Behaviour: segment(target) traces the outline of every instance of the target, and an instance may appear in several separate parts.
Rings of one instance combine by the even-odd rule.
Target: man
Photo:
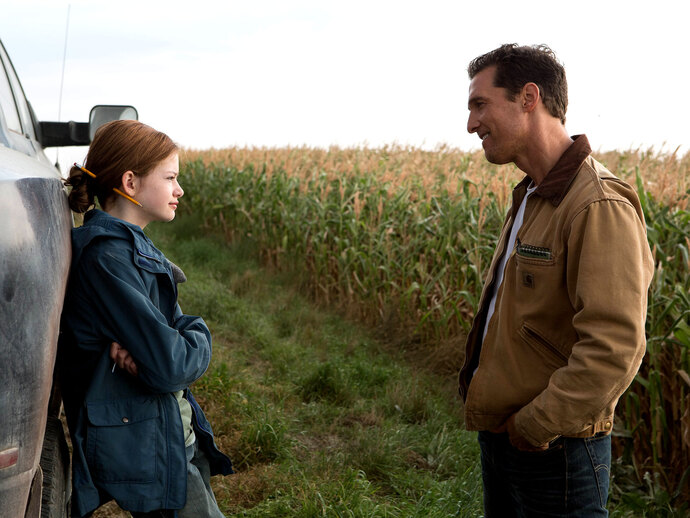
[[[468,132],[478,134],[488,162],[498,164],[513,163],[527,175],[514,189],[512,207],[506,219],[466,345],[465,363],[459,374],[460,392],[464,400],[466,428],[479,431],[486,517],[606,516],[611,453],[610,439],[616,403],[631,382],[644,356],[647,292],[654,269],[642,212],[636,192],[593,159],[586,135],[570,137],[565,128],[567,85],[564,70],[549,47],[505,45],[470,62]]]

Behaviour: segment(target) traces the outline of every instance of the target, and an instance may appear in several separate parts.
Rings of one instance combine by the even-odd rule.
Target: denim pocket
[[[87,430],[86,445],[87,462],[92,475],[97,481],[114,483],[129,482],[141,483],[154,481],[156,473],[156,458],[159,409],[157,400],[150,398],[138,398],[123,401],[91,402],[86,405],[89,423]]]
[[[542,468],[548,466],[552,467],[559,466],[565,467],[565,457],[564,446],[561,437],[551,442],[548,448],[543,450],[527,451],[519,450],[509,443],[508,444],[514,458],[523,466],[532,468],[537,467]]]
[[[611,450],[611,438],[609,434],[602,436],[597,436],[585,439],[584,442],[591,461],[599,493],[600,505],[605,508],[607,502],[608,496],[610,476]]]

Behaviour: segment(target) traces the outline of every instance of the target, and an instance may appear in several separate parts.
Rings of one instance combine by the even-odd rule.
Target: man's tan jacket
[[[645,352],[645,325],[648,289],[653,273],[653,261],[647,240],[644,218],[638,197],[630,185],[618,179],[592,158],[586,136],[578,137],[527,201],[523,223],[518,233],[515,248],[510,250],[503,281],[498,290],[496,305],[483,343],[481,338],[496,276],[496,268],[506,246],[514,216],[525,194],[530,179],[526,177],[513,191],[513,207],[506,219],[481,298],[479,309],[467,340],[465,363],[459,375],[460,392],[465,401],[465,421],[468,430],[493,430],[515,413],[517,431],[535,445],[545,444],[560,436],[583,437],[612,432],[615,405],[635,376]]]

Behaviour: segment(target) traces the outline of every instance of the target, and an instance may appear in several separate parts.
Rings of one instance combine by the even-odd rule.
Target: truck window
[[[5,74],[9,81],[10,87],[14,95],[13,95],[22,130],[25,137],[32,139],[36,138],[33,125],[33,121],[27,100],[20,82],[12,63],[3,46],[0,44],[0,58],[3,62],[5,70]]]
[[[22,128],[19,115],[10,84],[5,66],[4,60],[2,59],[0,69],[0,107],[4,115],[5,121],[9,130],[17,133],[22,134]]]

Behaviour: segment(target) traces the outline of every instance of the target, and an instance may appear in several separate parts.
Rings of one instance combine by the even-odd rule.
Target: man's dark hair
[[[506,89],[509,100],[513,101],[526,83],[533,82],[538,86],[544,104],[551,115],[560,119],[564,125],[568,101],[566,76],[564,68],[557,59],[553,51],[547,45],[521,46],[514,44],[505,44],[500,47],[478,57],[471,61],[468,67],[468,73],[471,80],[480,72],[490,66],[496,66],[493,86]]]

